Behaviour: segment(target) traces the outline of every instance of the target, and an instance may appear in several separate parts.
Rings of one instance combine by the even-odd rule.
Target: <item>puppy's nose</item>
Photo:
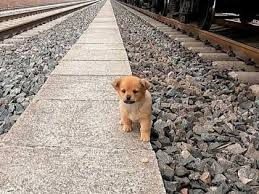
[[[131,98],[130,94],[129,96],[128,94],[126,97],[127,100],[130,100]]]

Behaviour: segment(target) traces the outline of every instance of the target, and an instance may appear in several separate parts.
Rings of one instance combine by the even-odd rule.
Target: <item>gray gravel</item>
[[[58,62],[66,53],[76,41],[96,15],[98,11],[103,5],[104,1],[83,9],[77,12],[66,20],[53,28],[37,36],[31,38],[20,44],[14,45],[16,46],[6,48],[2,47],[0,49],[0,134],[7,132],[27,106],[31,100],[46,80],[48,76],[58,63]]]
[[[202,61],[197,55],[192,53],[153,28],[137,17],[133,15],[122,7],[113,2],[113,6],[130,62],[133,73],[138,76],[147,78],[152,83],[153,111],[152,146],[156,153],[167,193],[188,193],[192,194],[215,193],[221,194],[228,193],[246,193],[252,194],[259,190],[259,100],[251,95],[248,86],[229,79],[226,71],[220,72],[212,67],[210,63]]]

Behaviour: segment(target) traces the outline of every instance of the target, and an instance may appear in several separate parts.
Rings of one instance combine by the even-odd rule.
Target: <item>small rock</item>
[[[222,174],[217,174],[212,181],[213,184],[218,184],[223,182],[226,181],[226,177]]]
[[[169,120],[174,121],[177,117],[177,115],[172,113],[164,113],[163,117],[167,120]]]
[[[259,174],[257,170],[255,169],[251,169],[251,167],[247,165],[248,166],[244,166],[239,170],[238,171],[238,176],[240,180],[243,184],[246,184],[252,181],[257,179]]]
[[[209,132],[209,129],[206,128],[202,126],[197,124],[197,126],[196,124],[193,128],[193,132],[198,135],[202,135],[200,134],[205,133]]]
[[[164,147],[166,149],[164,151],[169,154],[172,154],[178,151],[178,150],[179,149],[174,146],[168,146]]]
[[[158,161],[165,164],[169,164],[172,163],[173,159],[165,152],[161,150],[158,150],[156,153],[156,155],[158,159]]]
[[[152,146],[154,150],[161,149],[162,148],[162,144],[158,141],[152,141]]]
[[[190,180],[186,177],[179,177],[175,176],[174,178],[182,187],[186,187],[190,184]]]
[[[205,192],[201,189],[191,189],[189,192],[189,194],[205,194]]]
[[[174,89],[173,88],[171,89],[166,93],[166,97],[175,97],[176,96],[178,92]]]
[[[247,151],[245,155],[247,157],[252,158],[256,160],[259,160],[259,151],[258,151],[254,148],[253,144],[250,144]]]
[[[185,167],[181,166],[177,166],[175,170],[175,174],[180,177],[181,177],[185,176],[189,174],[189,172]]]
[[[182,164],[185,165],[195,160],[195,158],[191,155],[189,151],[185,150],[184,149],[181,153],[182,158],[183,160],[182,159]]]
[[[223,143],[215,142],[211,142],[209,145],[208,149],[211,150],[213,150],[221,146],[222,144]]]
[[[164,128],[168,126],[167,122],[164,121],[160,119],[158,119],[154,124],[154,129],[159,135],[160,136],[165,136]]]
[[[141,161],[143,163],[148,163],[149,161],[149,159],[147,158],[142,158]]]
[[[211,167],[215,174],[222,174],[224,172],[224,168],[220,167],[222,166],[217,162],[215,161],[213,162]]]
[[[162,163],[159,163],[159,166],[162,176],[165,180],[172,181],[174,176],[174,174],[175,174],[173,169],[167,165]]]
[[[201,175],[200,174],[199,172],[194,172],[190,174],[188,178],[191,180],[199,180]]]
[[[217,138],[216,137],[214,134],[206,133],[202,133],[201,135],[201,139],[204,141],[209,142],[213,141]]]
[[[22,113],[24,110],[23,106],[21,104],[17,103],[15,105],[15,111],[17,115],[18,113],[18,115]]]
[[[175,182],[167,181],[165,180],[164,182],[166,190],[168,194],[174,194],[177,190],[179,186],[179,183],[178,183],[174,181]]]
[[[233,154],[241,154],[245,152],[247,150],[244,148],[242,148],[240,144],[236,143],[227,147],[226,148],[227,151]]]
[[[204,182],[206,184],[210,184],[211,182],[211,177],[209,172],[208,171],[204,171],[202,175],[200,176],[200,180]]]
[[[159,141],[162,145],[163,146],[168,146],[172,145],[172,144],[169,138],[165,136],[161,136],[163,137],[159,137]]]
[[[188,194],[188,189],[186,188],[182,188],[184,189],[181,189],[180,193],[183,194]]]
[[[0,121],[2,121],[7,117],[9,113],[8,114],[8,110],[3,107],[0,107]]]

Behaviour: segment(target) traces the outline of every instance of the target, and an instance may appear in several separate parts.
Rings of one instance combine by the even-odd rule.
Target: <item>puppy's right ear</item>
[[[115,79],[112,83],[112,87],[113,86],[115,90],[119,90],[120,82],[121,82],[121,78],[119,78]]]

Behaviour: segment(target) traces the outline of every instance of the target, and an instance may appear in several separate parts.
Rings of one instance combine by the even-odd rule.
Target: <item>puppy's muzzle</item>
[[[127,104],[131,104],[135,103],[135,101],[127,100],[126,100],[123,102]]]
[[[124,99],[124,103],[128,104],[132,104],[136,102],[131,100],[131,96],[129,95],[127,95],[125,101]]]

